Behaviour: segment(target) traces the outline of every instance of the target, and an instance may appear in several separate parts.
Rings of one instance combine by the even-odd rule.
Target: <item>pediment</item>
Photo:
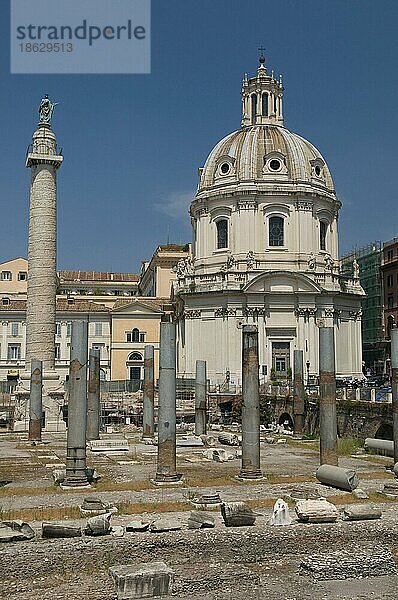
[[[159,307],[151,306],[142,302],[133,301],[121,306],[115,306],[111,312],[121,315],[138,315],[155,315],[157,316],[163,314],[163,312]]]
[[[282,271],[270,271],[259,274],[244,287],[243,291],[253,293],[257,292],[268,293],[282,293],[321,293],[321,288],[309,277],[301,273],[297,273]]]

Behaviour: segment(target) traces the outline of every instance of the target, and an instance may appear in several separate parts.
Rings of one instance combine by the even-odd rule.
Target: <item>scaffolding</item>
[[[383,304],[383,290],[381,269],[383,254],[383,244],[378,240],[359,249],[355,249],[349,254],[340,259],[342,275],[353,276],[353,265],[354,259],[358,262],[360,283],[367,296],[362,301],[362,331],[363,359],[367,368],[371,369],[374,374],[383,373],[385,368],[385,350]]]

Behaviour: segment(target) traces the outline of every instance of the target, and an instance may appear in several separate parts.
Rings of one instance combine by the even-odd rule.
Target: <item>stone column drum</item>
[[[262,473],[260,467],[260,424],[259,401],[259,368],[258,345],[258,330],[256,326],[252,325],[244,325],[242,332],[243,333],[242,340],[242,465],[239,477],[243,479],[257,479],[262,478]]]
[[[178,482],[181,478],[176,469],[176,325],[172,321],[170,315],[164,315],[161,320],[160,329],[159,386],[158,431],[158,447],[157,470],[155,478],[155,483],[169,483]]]
[[[73,320],[72,324],[70,354],[70,366],[68,386],[69,390],[68,413],[67,448],[66,461],[66,478],[62,487],[80,487],[88,485],[86,473],[86,440],[87,418],[87,366],[88,344],[88,320]]]
[[[42,362],[32,358],[31,365],[30,397],[29,428],[28,440],[32,441],[41,441],[42,406]]]
[[[319,406],[320,442],[320,464],[338,465],[337,442],[337,419],[336,396],[335,361],[334,327],[320,327],[319,332],[319,385],[320,389]]]
[[[303,354],[303,350],[294,350],[294,367],[293,390],[293,405],[294,427],[294,436],[301,436],[303,433],[305,406],[305,395],[303,375],[304,367]]]
[[[392,388],[392,406],[393,428],[394,456],[394,462],[398,463],[398,329],[394,326],[391,330],[391,350]]]
[[[154,345],[146,345],[144,349],[144,372],[143,395],[143,439],[154,437]]]
[[[207,388],[206,361],[198,360],[196,362],[195,396],[195,435],[205,435],[207,427]]]
[[[100,439],[101,404],[100,379],[100,350],[98,349],[92,348],[89,353],[89,374],[87,400],[87,440],[96,440]]]

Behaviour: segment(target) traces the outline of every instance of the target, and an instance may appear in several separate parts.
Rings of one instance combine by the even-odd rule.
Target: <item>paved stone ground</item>
[[[272,510],[269,506],[254,509],[259,514],[254,527],[225,529],[218,511],[214,511],[217,527],[213,530],[188,531],[185,527],[189,512],[172,513],[184,523],[181,531],[160,534],[127,532],[123,538],[80,538],[65,540],[40,540],[9,544],[0,546],[0,597],[12,600],[63,600],[69,599],[112,600],[117,596],[106,569],[113,564],[157,560],[162,560],[174,568],[176,575],[172,597],[182,600],[268,600],[335,599],[340,600],[397,599],[397,575],[340,581],[314,581],[309,575],[299,575],[300,560],[313,554],[344,549],[354,553],[364,550],[371,553],[375,547],[398,553],[398,519],[395,502],[384,502],[381,496],[376,501],[383,511],[382,520],[316,525],[294,524],[286,528],[271,527],[268,523]],[[96,467],[104,477],[95,493],[108,501],[128,503],[148,509],[147,503],[151,503],[151,512],[142,516],[151,519],[157,518],[156,503],[186,501],[192,493],[219,492],[223,500],[275,500],[296,488],[316,490],[322,495],[352,502],[351,494],[322,486],[313,478],[319,456],[304,444],[299,448],[288,445],[262,445],[262,469],[270,478],[260,483],[238,483],[233,477],[239,472],[240,460],[223,463],[202,461],[201,449],[179,449],[178,454],[179,469],[187,478],[182,487],[154,489],[147,484],[156,469],[156,449],[138,444],[138,436],[132,436],[129,456],[88,456],[88,465]],[[32,448],[22,439],[5,435],[0,437],[0,481],[12,481],[0,489],[0,511],[18,510],[39,507],[65,508],[78,506],[88,493],[74,492],[61,493],[52,487],[51,468],[44,465],[63,463],[65,456],[65,437],[50,435],[48,445]],[[340,466],[355,467],[361,480],[361,487],[371,493],[381,490],[384,482],[393,478],[384,468],[392,460],[371,457],[368,461],[360,458],[340,458]],[[112,523],[123,525],[138,516],[116,515]],[[112,483],[123,487],[133,486],[133,490],[105,490]],[[39,535],[41,522],[32,522],[33,526]]]

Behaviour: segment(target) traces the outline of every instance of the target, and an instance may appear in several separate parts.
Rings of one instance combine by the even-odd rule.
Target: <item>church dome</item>
[[[214,194],[237,193],[277,190],[295,192],[301,191],[307,193],[315,192],[330,197],[334,196],[334,187],[331,175],[327,165],[320,152],[308,141],[284,127],[283,108],[283,91],[282,76],[275,78],[273,70],[269,75],[265,63],[265,57],[261,54],[256,75],[252,78],[244,77],[242,87],[242,128],[228,135],[219,142],[210,153],[203,168],[199,170],[200,176],[197,199],[208,197]]]
[[[334,187],[331,175],[327,165],[320,152],[309,141],[281,126],[267,123],[245,126],[222,139],[211,151],[201,172],[198,193],[208,191],[213,188],[235,187],[237,183],[262,183],[261,187],[297,184],[310,185],[320,191],[334,192]]]

